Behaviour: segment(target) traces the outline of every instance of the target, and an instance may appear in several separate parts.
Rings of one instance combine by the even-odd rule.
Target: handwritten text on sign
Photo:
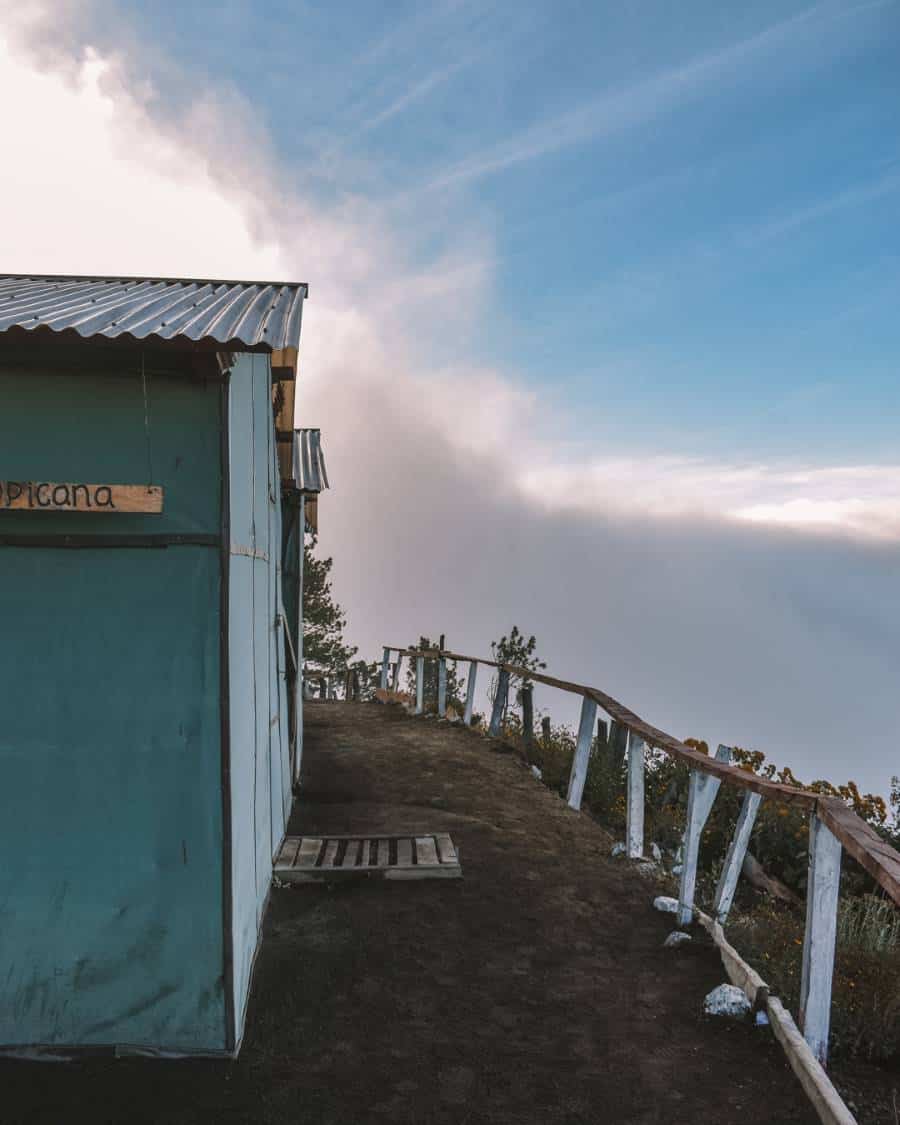
[[[0,512],[8,510],[25,511],[64,511],[105,513],[124,512],[152,514],[161,513],[163,505],[163,488],[154,486],[10,481],[0,481]]]

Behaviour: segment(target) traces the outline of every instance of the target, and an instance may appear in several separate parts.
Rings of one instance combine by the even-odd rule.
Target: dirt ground
[[[702,1013],[702,997],[725,978],[715,950],[700,937],[684,948],[662,949],[673,920],[652,910],[653,887],[625,861],[609,859],[610,837],[588,817],[573,813],[500,746],[455,726],[408,718],[399,708],[368,704],[308,704],[303,792],[292,817],[291,834],[450,832],[459,849],[464,879],[415,882],[361,881],[339,887],[316,885],[274,889],[255,975],[243,1051],[238,1062],[131,1060],[52,1064],[0,1063],[0,1122],[230,1123],[478,1125],[567,1125],[617,1123],[812,1124],[817,1120],[768,1030],[708,1020]]]

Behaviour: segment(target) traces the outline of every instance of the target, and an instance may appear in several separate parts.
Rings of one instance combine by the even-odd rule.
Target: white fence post
[[[383,657],[381,669],[381,675],[380,686],[381,690],[387,690],[390,658],[390,649],[386,647],[383,650]]]
[[[507,700],[510,676],[508,671],[500,668],[498,679],[497,689],[494,701],[488,734],[492,737],[497,737],[500,733],[501,722]]]
[[[713,914],[721,925],[725,925],[731,907],[752,831],[762,798],[760,794],[748,790],[745,794],[733,837],[729,846],[715,895]]]
[[[392,691],[397,692],[399,688],[400,673],[403,660],[402,653],[398,652],[397,660],[394,666],[392,686]]]
[[[447,670],[446,659],[440,655],[438,662],[438,699],[437,704],[438,718],[445,718],[447,707]]]
[[[589,763],[597,706],[596,701],[584,695],[581,711],[576,747],[571,767],[567,798],[568,806],[576,811],[580,809]]]
[[[477,661],[471,661],[467,681],[467,688],[464,715],[463,721],[465,726],[470,726],[472,721],[477,669]]]
[[[633,732],[628,731],[627,794],[626,823],[626,853],[629,858],[642,859],[644,852],[644,774],[645,742]]]
[[[692,923],[699,851],[702,832],[721,783],[719,779],[697,768],[690,771],[690,779],[679,898],[678,917],[679,926]],[[729,764],[732,754],[731,748],[720,745],[714,756],[718,760]]]
[[[830,1015],[841,866],[841,844],[813,810],[810,821],[809,870],[807,885],[807,902],[800,998],[800,1021],[806,1041],[823,1067],[827,1062]]]
[[[424,656],[419,655],[416,659],[416,708],[415,713],[420,716],[424,711]]]

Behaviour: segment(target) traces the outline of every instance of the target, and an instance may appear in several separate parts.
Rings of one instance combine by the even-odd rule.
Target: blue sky
[[[621,447],[632,428],[672,452],[878,461],[896,458],[900,321],[894,311],[900,268],[900,136],[895,117],[900,98],[900,5],[894,2],[709,4],[448,3],[119,4],[118,13],[199,79],[234,85],[262,114],[299,190],[324,199],[355,195],[377,202],[408,237],[410,252],[424,268],[454,240],[454,231],[478,229],[494,285],[469,336],[432,342],[452,362],[462,348],[550,392],[575,418],[569,437]]]
[[[335,590],[350,614],[349,638],[370,659],[392,644],[445,633],[454,649],[481,654],[514,623],[538,636],[540,654],[559,677],[593,683],[671,733],[758,749],[804,778],[855,779],[882,793],[900,767],[896,652],[900,649],[900,408],[898,291],[900,174],[900,2],[798,4],[624,3],[142,3],[108,0],[0,0],[0,124],[11,160],[0,178],[4,270],[23,272],[270,278],[310,282],[301,343],[298,424],[322,426],[333,488],[320,504],[320,550],[334,557]],[[559,696],[537,699],[556,719],[575,720],[574,704]]]

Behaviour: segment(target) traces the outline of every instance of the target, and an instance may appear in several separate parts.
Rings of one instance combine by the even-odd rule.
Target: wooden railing
[[[644,856],[644,776],[646,748],[662,751],[687,765],[691,770],[678,913],[681,925],[692,921],[700,839],[716,794],[722,782],[744,790],[744,800],[715,895],[714,916],[721,925],[727,919],[759,805],[764,798],[808,808],[810,817],[809,869],[799,1017],[804,1037],[822,1065],[827,1059],[842,847],[880,884],[895,903],[900,904],[900,855],[838,798],[774,782],[730,764],[733,751],[720,745],[715,757],[708,756],[655,727],[598,688],[562,680],[539,671],[438,649],[420,650],[391,646],[383,648],[381,689],[398,688],[402,659],[416,660],[416,713],[424,712],[424,660],[438,661],[438,715],[447,713],[447,661],[468,662],[469,668],[463,721],[471,725],[478,666],[497,669],[497,684],[488,733],[498,737],[507,703],[511,676],[582,696],[580,721],[566,799],[574,810],[580,809],[594,734],[598,707],[628,731],[626,818],[626,852],[631,859]],[[398,658],[392,669],[390,656],[395,652]]]

